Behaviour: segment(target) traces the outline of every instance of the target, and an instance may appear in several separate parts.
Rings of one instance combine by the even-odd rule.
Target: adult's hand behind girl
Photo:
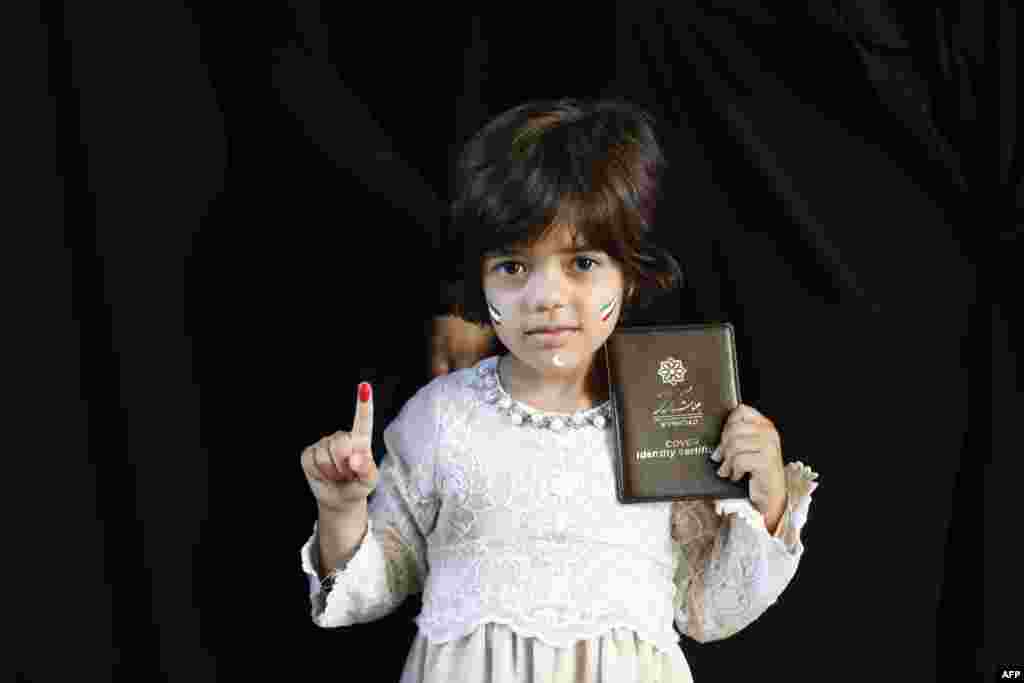
[[[490,328],[472,324],[452,314],[433,318],[431,326],[430,371],[432,377],[437,377],[459,369],[470,367],[489,354],[494,348],[495,333]]]
[[[352,432],[339,431],[318,441],[304,450],[301,458],[302,468],[321,512],[346,515],[357,509],[375,489],[378,478],[378,472],[371,450],[373,414],[372,391],[369,383],[362,383],[359,387],[359,395]]]

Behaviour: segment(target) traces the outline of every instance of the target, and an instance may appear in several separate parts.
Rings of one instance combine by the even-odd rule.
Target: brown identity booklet
[[[749,493],[749,476],[735,483],[716,474],[720,465],[709,458],[719,441],[726,418],[741,401],[733,329],[729,322],[694,325],[619,328],[611,334],[604,347],[617,441],[616,467],[617,495],[621,503],[669,501],[697,498],[746,498]]]

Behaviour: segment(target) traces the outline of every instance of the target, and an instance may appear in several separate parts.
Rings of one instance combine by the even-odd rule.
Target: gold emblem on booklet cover
[[[670,385],[668,389],[657,394],[658,405],[652,413],[652,417],[656,425],[661,428],[668,428],[678,426],[691,426],[700,425],[703,420],[703,401],[699,400],[693,384],[686,382],[687,369],[681,361],[671,356],[661,361],[658,374],[664,384]]]

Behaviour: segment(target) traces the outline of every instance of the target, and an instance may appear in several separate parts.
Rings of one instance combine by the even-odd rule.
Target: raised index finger
[[[372,387],[368,382],[363,382],[359,386],[356,412],[352,430],[352,436],[356,446],[370,448],[372,439],[373,415]]]

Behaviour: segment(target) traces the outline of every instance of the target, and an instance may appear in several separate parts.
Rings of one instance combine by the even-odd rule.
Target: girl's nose
[[[567,300],[565,275],[559,270],[555,268],[542,268],[535,271],[531,276],[528,284],[526,300],[531,310],[541,310],[567,304]]]

